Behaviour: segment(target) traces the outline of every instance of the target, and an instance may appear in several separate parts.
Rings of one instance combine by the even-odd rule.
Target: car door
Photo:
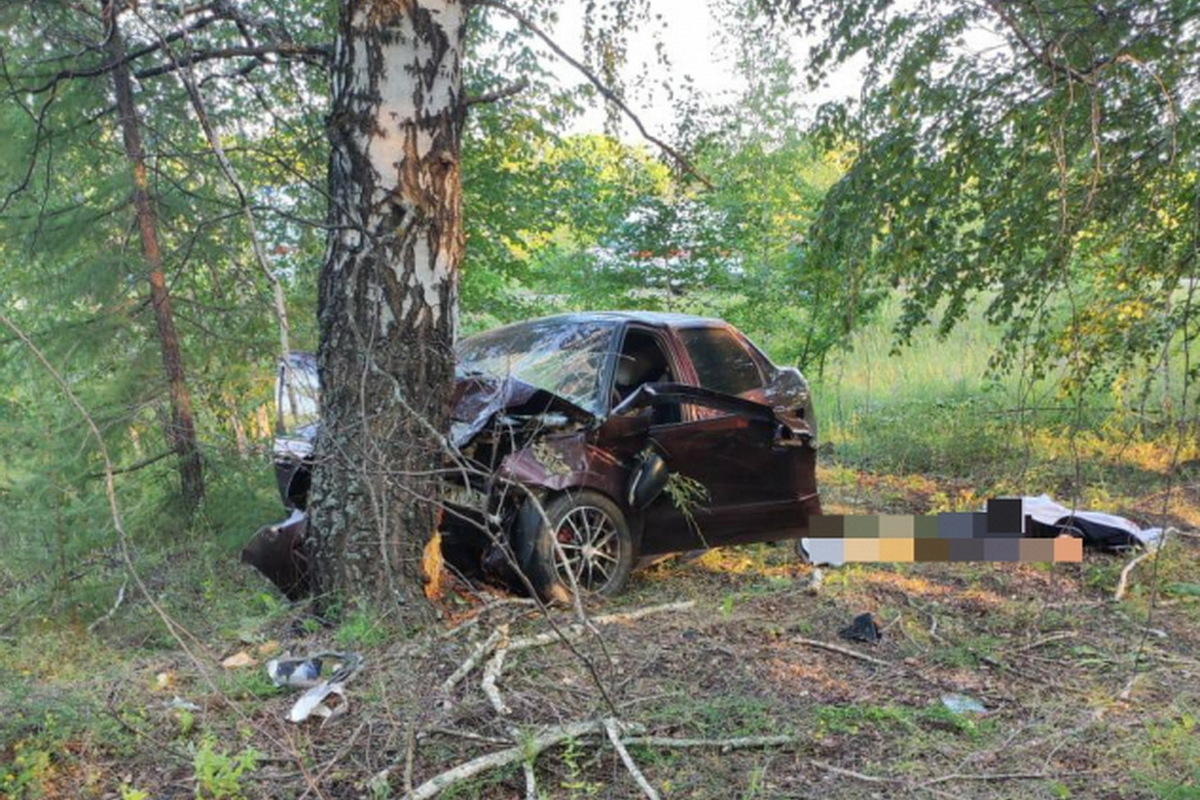
[[[685,520],[690,530],[682,533],[676,525],[666,525],[670,509],[656,509],[672,539],[690,548],[769,540],[800,534],[806,528],[808,513],[816,513],[815,454],[802,421],[796,427],[760,403],[746,401],[746,397],[760,398],[766,376],[740,336],[726,325],[685,327],[675,331],[692,373],[690,377],[703,391],[692,398],[682,398],[682,421],[677,425],[652,426],[651,436],[672,470],[705,486],[709,497]]]
[[[655,385],[646,390],[656,395],[648,401],[656,405],[679,405],[687,408],[692,416],[678,423],[651,425],[648,437],[654,450],[663,457],[672,476],[667,489],[646,510],[642,551],[649,554],[774,539],[803,529],[807,521],[804,506],[793,501],[798,484],[808,484],[806,493],[815,497],[815,483],[803,477],[812,474],[812,448],[785,428],[766,405],[685,385]]]

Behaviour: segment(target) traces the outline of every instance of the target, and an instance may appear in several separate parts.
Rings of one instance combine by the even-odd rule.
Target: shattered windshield
[[[559,396],[595,415],[603,411],[600,381],[607,356],[611,350],[617,325],[612,321],[553,318],[515,324],[473,336],[461,341],[457,348],[459,375],[482,373],[499,378],[511,377]]]

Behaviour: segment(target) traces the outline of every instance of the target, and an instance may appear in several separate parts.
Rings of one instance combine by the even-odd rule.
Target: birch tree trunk
[[[309,548],[319,591],[388,608],[406,603],[405,621],[418,621],[431,612],[423,599],[420,564],[422,550],[437,526],[435,472],[443,462],[439,433],[445,430],[452,384],[458,272],[464,245],[461,216],[460,145],[465,110],[461,71],[467,11],[458,0],[343,0],[333,70],[330,173],[331,231],[319,286],[319,351],[322,424],[315,455]]]

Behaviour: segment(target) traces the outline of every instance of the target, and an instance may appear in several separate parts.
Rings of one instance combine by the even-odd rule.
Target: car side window
[[[658,336],[647,331],[631,328],[627,333],[614,370],[612,398],[612,406],[616,407],[645,383],[672,382],[675,378],[668,358]],[[678,405],[656,407],[654,414],[654,424],[672,424],[680,421],[680,410]]]
[[[757,364],[740,340],[727,328],[687,328],[678,332],[696,371],[701,387],[731,395],[737,395],[763,386],[763,377]]]

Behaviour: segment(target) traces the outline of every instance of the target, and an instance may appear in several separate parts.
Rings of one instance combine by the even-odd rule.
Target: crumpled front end
[[[310,594],[312,589],[308,558],[304,551],[303,543],[308,523],[307,514],[299,510],[294,510],[286,520],[264,526],[257,531],[241,552],[241,561],[254,567],[280,589],[289,600],[296,601]]]

